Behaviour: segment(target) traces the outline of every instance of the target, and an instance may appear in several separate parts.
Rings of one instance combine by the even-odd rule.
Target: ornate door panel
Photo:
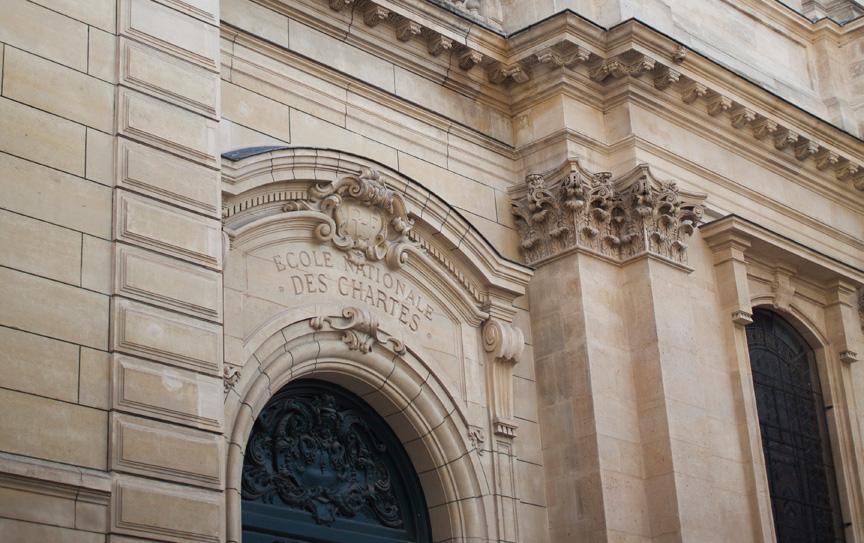
[[[242,480],[243,543],[329,543],[333,542],[362,543],[431,542],[426,505],[418,479],[401,444],[386,423],[360,399],[341,387],[320,381],[302,380],[290,384],[272,397],[256,421],[249,439],[244,461]]]
[[[818,373],[813,352],[800,335],[784,319],[769,311],[755,310],[753,324],[747,326],[747,334],[756,400],[777,538],[778,543],[835,543],[844,541],[844,537],[834,470]]]

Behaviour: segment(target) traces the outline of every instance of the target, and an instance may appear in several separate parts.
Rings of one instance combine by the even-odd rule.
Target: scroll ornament
[[[524,348],[524,336],[521,330],[511,324],[495,318],[490,318],[483,327],[482,336],[485,351],[495,359],[491,365],[491,398],[494,417],[494,430],[497,435],[510,438],[514,437],[517,426],[514,419],[513,368],[518,362]]]
[[[686,263],[687,242],[703,216],[702,196],[682,193],[674,182],[656,180],[645,164],[614,180],[608,172],[588,173],[575,160],[556,172],[526,176],[526,187],[512,191],[513,199],[512,208],[522,240],[521,248],[527,264],[538,263],[573,248],[582,248],[621,261],[650,252],[677,263]]]
[[[283,211],[288,212],[306,210],[320,211],[328,218],[314,229],[316,238],[323,242],[331,242],[335,248],[346,253],[350,262],[361,267],[368,261],[375,262],[383,260],[392,268],[400,268],[408,259],[407,249],[415,244],[409,238],[414,223],[408,216],[404,198],[384,183],[377,171],[364,168],[358,176],[347,176],[331,183],[318,184],[310,189],[310,201],[293,201],[283,205]]]
[[[376,343],[382,345],[392,344],[393,351],[399,354],[403,354],[407,351],[404,342],[379,330],[379,323],[377,318],[372,312],[354,307],[348,307],[342,310],[342,317],[313,317],[310,322],[311,327],[316,330],[322,330],[327,324],[332,330],[343,331],[342,340],[348,346],[349,350],[358,350],[364,354],[369,353]]]

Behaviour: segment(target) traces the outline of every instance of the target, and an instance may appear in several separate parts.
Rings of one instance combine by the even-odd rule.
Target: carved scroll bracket
[[[400,268],[408,259],[407,249],[415,244],[409,238],[414,221],[408,217],[407,209],[403,196],[390,188],[382,181],[378,172],[371,169],[364,169],[359,176],[347,176],[331,183],[319,184],[310,189],[310,201],[293,201],[286,204],[282,210],[288,212],[306,210],[320,211],[330,220],[325,220],[315,229],[315,235],[320,241],[332,243],[334,247],[346,253],[349,260],[357,266],[363,266],[367,261],[374,262],[384,260],[391,268]]]
[[[492,409],[495,435],[511,438],[515,437],[515,432],[518,426],[515,421],[514,415],[513,368],[518,362],[524,348],[524,336],[521,330],[513,325],[495,318],[490,318],[484,326],[482,332],[484,349],[493,358],[493,363],[489,365]]]
[[[310,320],[311,327],[316,330],[322,330],[327,324],[332,330],[343,331],[342,340],[350,350],[357,350],[365,354],[370,352],[376,343],[385,346],[389,343],[397,354],[405,354],[406,347],[403,341],[388,335],[380,330],[377,317],[371,312],[355,307],[348,307],[342,310],[342,317],[315,317]]]
[[[861,336],[858,328],[862,325],[858,312],[858,294],[856,285],[847,281],[837,280],[829,288],[827,303],[825,308],[826,314],[826,325],[829,339],[837,350],[839,359],[846,364],[852,364],[859,360],[858,348],[856,346],[856,337]]]

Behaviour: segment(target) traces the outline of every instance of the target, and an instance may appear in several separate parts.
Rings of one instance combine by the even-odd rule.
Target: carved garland
[[[548,183],[545,175],[532,174],[527,177],[524,195],[515,190],[512,208],[522,240],[521,248],[527,264],[535,264],[572,248],[583,248],[617,260],[624,260],[646,253],[658,255],[677,263],[686,263],[687,242],[703,215],[702,201],[704,197],[692,195],[682,197],[676,183],[656,180],[644,164],[629,173],[615,180],[606,172],[595,174],[587,172],[576,162],[570,164],[559,178]]]

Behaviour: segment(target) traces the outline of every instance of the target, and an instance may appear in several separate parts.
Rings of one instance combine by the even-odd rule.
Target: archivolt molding
[[[228,517],[227,541],[240,541],[240,479],[246,442],[256,418],[271,396],[291,381],[305,377],[312,377],[340,384],[356,393],[380,413],[400,438],[423,481],[427,499],[438,495],[437,501],[429,501],[428,505],[448,518],[448,522],[438,523],[433,530],[448,526],[450,533],[434,533],[435,540],[487,540],[489,531],[484,512],[492,492],[477,455],[467,454],[476,447],[471,442],[473,432],[457,404],[427,366],[408,345],[400,352],[390,341],[374,342],[366,353],[345,344],[339,331],[309,326],[317,310],[313,307],[302,307],[285,313],[268,335],[258,335],[253,346],[254,354],[242,368],[240,377],[226,397],[226,423],[229,453],[226,469],[226,493]],[[422,477],[429,472],[435,472],[437,477]]]
[[[532,272],[519,264],[503,258],[464,219],[437,196],[414,181],[373,162],[342,152],[317,149],[276,147],[248,149],[226,154],[223,164],[223,222],[226,231],[233,237],[253,223],[291,213],[312,211],[324,219],[316,231],[320,239],[327,239],[353,253],[358,261],[384,259],[390,266],[399,267],[412,252],[432,262],[479,307],[494,299],[510,299],[523,294]],[[349,206],[377,222],[375,228],[347,224]],[[370,208],[377,213],[378,220],[369,215]]]
[[[537,264],[573,249],[587,250],[620,263],[645,254],[655,255],[677,264],[687,264],[687,242],[702,218],[704,195],[681,193],[674,182],[657,180],[645,164],[614,180],[609,172],[593,173],[585,171],[575,159],[553,172],[528,175],[526,185],[511,189],[512,208],[522,240],[521,247],[527,263]]]

